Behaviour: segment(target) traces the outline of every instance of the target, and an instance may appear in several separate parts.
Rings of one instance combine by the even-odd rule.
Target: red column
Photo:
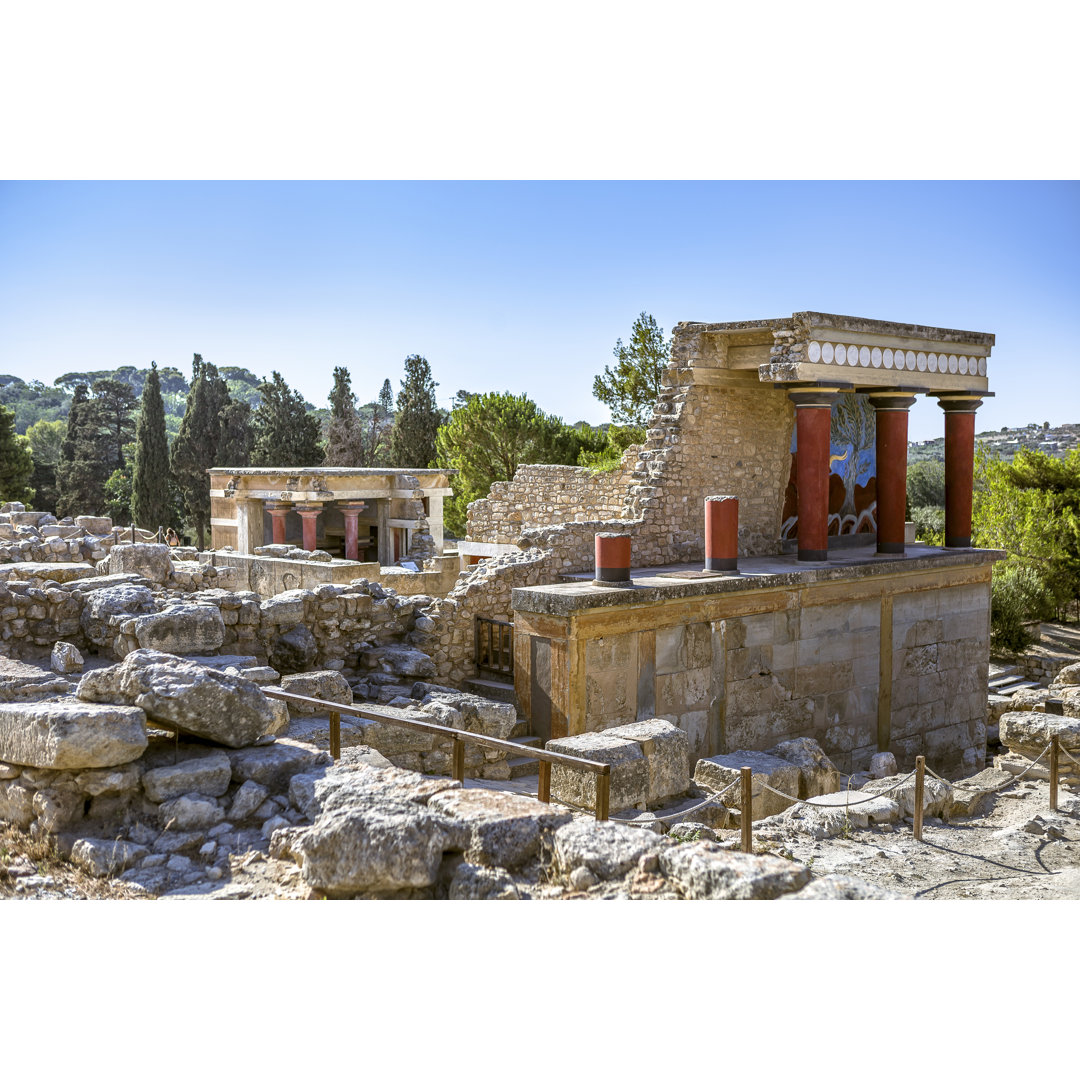
[[[915,400],[914,396],[894,393],[871,394],[871,401],[875,408],[876,434],[877,553],[882,554],[903,554],[905,550],[906,483],[908,444],[908,411]]]
[[[340,506],[345,522],[345,558],[354,561],[358,559],[358,516],[365,507],[365,503],[360,502],[356,503],[345,503]]]
[[[317,520],[321,512],[321,507],[317,508],[308,507],[296,509],[302,519],[303,535],[303,546],[305,550],[312,551],[316,550],[317,528]]]
[[[712,571],[735,571],[738,565],[738,497],[725,495],[705,498],[705,569]]]
[[[275,544],[286,544],[286,519],[290,508],[287,506],[266,506],[272,518],[272,542]]]
[[[829,463],[831,420],[831,405],[835,391],[790,391],[790,396],[796,407],[797,443],[798,527],[798,560],[803,561],[827,561],[828,540]]]
[[[595,581],[603,583],[630,583],[631,547],[631,538],[629,534],[599,533],[595,535]]]
[[[939,396],[939,404],[945,412],[945,492],[946,508],[945,547],[971,547],[971,529],[974,458],[975,412],[982,403],[981,397],[963,396],[953,397]]]

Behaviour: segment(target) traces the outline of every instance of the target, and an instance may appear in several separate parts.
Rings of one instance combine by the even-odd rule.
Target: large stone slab
[[[208,739],[230,747],[250,746],[279,723],[278,712],[256,684],[237,675],[231,675],[162,652],[140,649],[128,654],[122,663],[83,675],[76,693],[81,700],[138,704],[154,723],[171,730]]]
[[[652,805],[686,793],[690,786],[689,738],[683,730],[668,721],[657,719],[649,719],[605,730],[605,734],[636,742],[640,745],[645,756],[648,775],[647,805]]]
[[[44,671],[37,666],[0,656],[0,701],[25,702],[68,693],[69,685],[66,680],[49,671]]]
[[[999,733],[1000,741],[1010,749],[1034,758],[1041,755],[1054,734],[1058,736],[1060,746],[1068,750],[1075,756],[1080,757],[1080,718],[1041,712],[1014,712],[1006,712],[1001,716]],[[1049,761],[1049,753],[1043,763]]]
[[[121,622],[132,616],[153,612],[155,608],[153,593],[147,586],[128,582],[91,590],[86,597],[80,617],[80,626],[93,644],[100,647],[112,644],[117,632],[114,628]],[[93,578],[85,584],[92,586]]]
[[[110,704],[90,704],[69,700],[19,704],[0,704],[0,760],[26,766],[51,769],[87,769],[125,764],[141,756],[148,744],[145,725],[146,716],[141,708]]]
[[[146,847],[119,839],[79,838],[73,845],[71,855],[72,862],[94,877],[114,876],[129,868],[150,852]]]
[[[147,796],[152,802],[159,803],[186,794],[199,794],[217,797],[226,794],[232,778],[232,769],[230,759],[224,751],[213,751],[203,756],[190,758],[179,763],[148,770],[143,776],[143,785]]]
[[[815,740],[810,738],[799,738],[780,743],[770,749],[769,753],[798,767],[800,774],[798,794],[800,798],[807,799],[820,795],[838,791],[841,785],[839,771]]]
[[[595,732],[551,740],[546,745],[546,749],[573,757],[583,758],[610,765],[609,812],[635,807],[645,808],[648,800],[649,782],[648,766],[641,744],[634,740],[618,738],[605,732]],[[596,810],[597,774],[591,771],[555,764],[551,768],[551,795],[569,805],[588,810]]]
[[[135,636],[141,648],[156,649],[177,655],[198,654],[221,647],[224,641],[225,629],[220,610],[214,605],[185,603],[173,605],[160,612],[139,617],[135,621]]]
[[[98,564],[101,572],[106,574],[121,573],[135,573],[148,580],[160,584],[166,583],[172,576],[172,563],[168,546],[164,544],[131,543],[119,543],[114,546],[107,557]]]
[[[336,704],[352,705],[353,695],[350,685],[339,671],[325,670],[286,675],[281,678],[280,690],[306,697],[316,698],[329,704]],[[299,716],[328,711],[325,707],[291,702],[287,702],[290,714]]]
[[[796,892],[808,884],[811,876],[807,867],[773,855],[751,855],[727,850],[710,841],[698,841],[660,849],[659,857],[662,870],[684,899],[776,899],[786,894]]]
[[[641,857],[655,852],[670,842],[650,831],[609,822],[576,820],[559,828],[554,837],[555,856],[560,872],[567,877],[580,867],[584,867],[599,880],[610,880],[621,877],[636,867]]]
[[[13,576],[23,579],[49,580],[58,583],[66,583],[96,576],[98,571],[92,564],[80,562],[76,563],[22,562],[11,566]]]
[[[250,780],[260,784],[274,794],[285,794],[289,789],[290,782],[294,776],[328,767],[334,761],[329,754],[308,744],[302,744],[286,739],[280,739],[269,745],[229,751],[234,781],[241,784]]]
[[[748,767],[752,769],[752,818],[757,820],[781,813],[792,805],[792,801],[765,789],[764,784],[795,797],[799,797],[801,771],[799,767],[782,758],[756,751],[743,751],[735,753],[700,759],[695,768],[694,780],[697,785],[712,792],[719,792],[741,777],[741,768]],[[720,800],[727,806],[737,809],[741,808],[741,785],[737,784]]]

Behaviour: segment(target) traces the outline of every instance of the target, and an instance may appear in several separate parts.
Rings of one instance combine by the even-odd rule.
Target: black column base
[[[893,542],[877,541],[877,553],[882,554],[904,554],[907,546],[902,542]]]
[[[827,549],[804,549],[800,548],[798,551],[798,561],[827,561],[828,552]]]
[[[711,571],[730,571],[737,570],[738,562],[738,558],[718,558],[706,557],[705,562],[705,569]]]
[[[945,542],[945,547],[950,548],[968,548],[972,547],[970,535],[959,537],[950,536],[946,535]]]
[[[601,567],[597,566],[595,569],[595,581],[608,584],[621,582],[628,583],[630,580],[630,569],[626,567]]]

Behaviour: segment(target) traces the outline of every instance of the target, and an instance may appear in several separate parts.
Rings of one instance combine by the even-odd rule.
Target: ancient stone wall
[[[626,497],[631,481],[628,465],[635,460],[638,448],[632,446],[625,455],[623,467],[601,473],[577,466],[531,464],[519,466],[512,480],[492,484],[488,497],[470,503],[467,512],[467,536],[471,540],[493,543],[516,543],[524,529],[567,523],[626,517]]]

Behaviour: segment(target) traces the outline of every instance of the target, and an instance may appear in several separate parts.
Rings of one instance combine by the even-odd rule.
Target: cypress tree
[[[350,374],[345,367],[334,367],[334,384],[330,394],[331,414],[327,430],[325,466],[359,467],[365,464],[364,441],[351,384]]]
[[[27,485],[34,469],[34,464],[28,437],[16,434],[14,410],[0,404],[0,503],[11,501],[30,501],[34,491]]]
[[[72,403],[68,414],[67,427],[57,468],[58,505],[57,512],[58,516],[99,515],[105,502],[104,485],[110,472],[99,428],[98,414],[90,397],[87,385],[81,382],[76,385]]]
[[[160,389],[160,380],[154,362],[144,384],[136,429],[136,446],[132,492],[132,514],[134,522],[140,528],[150,530],[171,524],[170,476],[164,410]]]
[[[424,357],[414,354],[405,359],[405,374],[397,400],[397,411],[391,433],[389,454],[391,463],[395,468],[426,468],[434,459],[436,434],[445,417],[436,404],[435,388],[438,384],[433,381],[429,363]]]
[[[319,439],[319,424],[314,415],[308,411],[302,395],[288,387],[279,372],[273,370],[271,381],[262,381],[259,390],[262,400],[252,417],[255,434],[252,464],[285,467],[317,466],[323,462],[323,452]]]

